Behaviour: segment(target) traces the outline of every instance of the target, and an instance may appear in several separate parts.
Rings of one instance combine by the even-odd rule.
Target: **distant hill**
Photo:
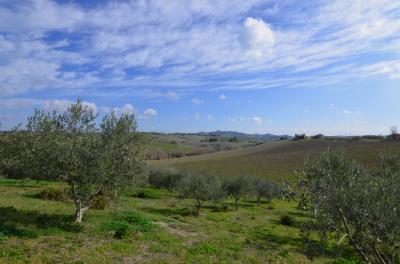
[[[250,139],[265,140],[277,140],[281,138],[288,138],[288,139],[292,138],[291,136],[287,135],[276,135],[268,133],[266,134],[249,134],[240,132],[232,131],[225,131],[217,130],[219,131],[208,132],[204,132],[194,133],[194,134],[202,136],[206,136],[225,137],[233,137]]]

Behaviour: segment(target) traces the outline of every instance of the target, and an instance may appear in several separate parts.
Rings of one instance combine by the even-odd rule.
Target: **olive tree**
[[[400,156],[396,154],[382,154],[377,160],[374,167],[367,168],[352,161],[343,152],[329,151],[322,154],[317,162],[307,162],[305,168],[300,177],[300,184],[305,191],[317,225],[322,232],[322,237],[325,237],[327,232],[334,231],[340,244],[347,240],[365,262],[388,264],[400,263],[400,212],[399,208],[400,200]]]
[[[262,199],[266,199],[269,204],[273,198],[278,197],[280,193],[280,189],[278,185],[274,182],[264,179],[257,177],[253,177],[251,180],[251,191],[252,195],[256,198],[257,204],[258,206]]]
[[[24,177],[52,179],[61,179],[70,185],[75,208],[76,206],[75,220],[81,223],[83,214],[88,210],[94,199],[101,195],[114,195],[117,190],[137,183],[144,176],[143,147],[143,141],[140,135],[136,130],[136,122],[134,116],[130,114],[124,114],[118,118],[114,112],[105,116],[100,125],[96,126],[97,113],[79,99],[76,103],[72,105],[63,113],[47,113],[42,110],[36,110],[33,116],[29,118],[26,130],[15,129],[3,141],[5,146],[2,154],[6,157],[2,163],[6,170],[23,170]]]
[[[226,178],[223,183],[223,187],[228,195],[232,197],[234,199],[235,203],[235,209],[238,210],[238,201],[245,195],[249,193],[249,189],[250,185],[249,178],[243,175],[242,175],[230,178]]]
[[[198,215],[201,208],[205,202],[210,201],[218,201],[224,198],[225,194],[223,189],[221,185],[221,181],[216,177],[212,175],[205,171],[201,171],[200,173],[196,174],[189,174],[185,175],[179,185],[178,191],[181,197],[195,200],[195,205],[193,213],[194,215]]]
[[[149,176],[148,180],[150,184],[156,187],[160,188],[164,188],[168,190],[171,198],[173,194],[177,189],[179,184],[183,177],[183,173],[173,168],[165,168],[151,167],[149,171]]]

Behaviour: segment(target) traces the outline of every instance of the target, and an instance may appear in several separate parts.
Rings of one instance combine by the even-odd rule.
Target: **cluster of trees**
[[[75,207],[76,207],[75,220],[81,223],[83,215],[98,196],[116,196],[118,190],[137,184],[144,178],[146,168],[143,158],[143,138],[136,130],[136,121],[134,116],[130,114],[125,114],[118,116],[113,112],[103,117],[101,124],[96,123],[98,116],[93,109],[83,103],[79,98],[76,103],[72,105],[63,113],[54,112],[50,113],[37,109],[29,119],[25,129],[18,127],[9,132],[0,134],[0,169],[6,176],[24,178],[54,180],[63,180],[70,186]]]
[[[175,191],[180,198],[193,199],[195,203],[193,212],[196,216],[206,201],[218,202],[228,197],[234,199],[235,209],[237,210],[240,199],[244,197],[253,197],[256,201],[258,205],[263,198],[269,202],[274,198],[279,196],[281,192],[280,186],[271,181],[256,177],[241,176],[221,178],[211,174],[204,170],[196,174],[191,174],[171,168],[151,168],[149,175],[149,183],[155,187],[168,189],[171,196]]]
[[[374,263],[389,264],[400,263],[400,154],[384,153],[377,158],[374,166],[365,166],[354,161],[343,152],[330,150],[322,154],[318,160],[313,162],[307,162],[303,171],[301,172],[296,194],[303,206],[311,210],[314,220],[313,226],[317,229],[322,240],[326,240],[329,234],[333,232],[339,244],[346,240],[366,263]]]

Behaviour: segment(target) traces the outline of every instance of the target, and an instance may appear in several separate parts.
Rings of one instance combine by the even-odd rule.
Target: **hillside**
[[[345,150],[359,160],[367,163],[373,158],[375,154],[386,149],[400,146],[399,142],[375,140],[361,140],[357,141],[343,140],[304,140],[300,141],[269,141],[259,145],[251,147],[189,157],[177,158],[171,161],[172,166],[190,171],[198,171],[205,168],[212,172],[219,175],[233,175],[244,174],[271,178],[280,182],[287,179],[294,179],[294,171],[302,168],[304,161],[308,156],[311,159],[329,148],[341,149]],[[158,161],[153,161],[149,164],[160,166],[168,165],[168,160],[162,160]]]
[[[248,134],[230,131],[216,131],[214,132],[184,133],[144,133],[148,145],[146,151],[146,159],[151,160],[167,159],[170,154],[174,158],[177,158],[187,156],[192,156],[209,153],[245,148],[254,146],[266,142],[280,139],[281,138],[288,138],[288,136],[283,136],[268,134],[258,135],[260,134]]]

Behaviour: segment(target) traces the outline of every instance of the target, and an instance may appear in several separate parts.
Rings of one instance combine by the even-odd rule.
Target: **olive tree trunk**
[[[84,214],[89,208],[89,206],[85,206],[78,200],[76,201],[74,201],[76,209],[75,214],[75,222],[80,223],[82,222],[82,218]]]

